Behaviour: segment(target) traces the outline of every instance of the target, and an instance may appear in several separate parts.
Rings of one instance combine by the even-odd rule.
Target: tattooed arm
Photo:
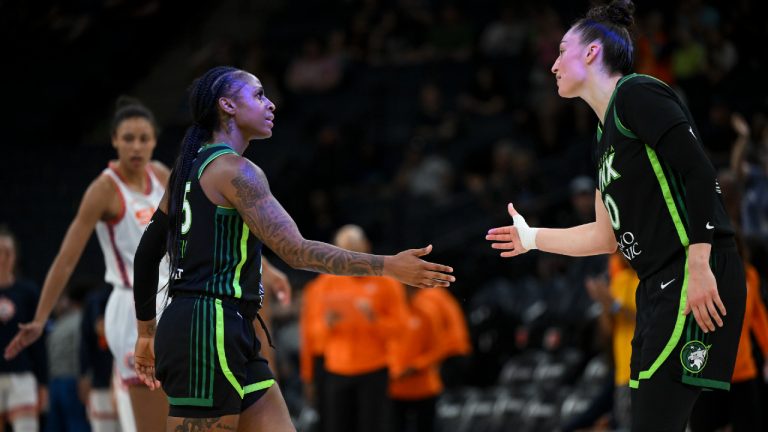
[[[227,163],[222,176],[216,181],[218,192],[236,208],[253,233],[266,245],[288,264],[296,268],[340,275],[386,275],[394,277],[407,284],[419,287],[448,286],[456,278],[446,274],[453,270],[449,267],[424,261],[419,258],[431,252],[431,245],[425,248],[408,250],[394,256],[384,256],[353,252],[326,243],[304,239],[294,221],[271,193],[267,179],[262,170],[251,162],[243,158],[231,157],[226,159]]]

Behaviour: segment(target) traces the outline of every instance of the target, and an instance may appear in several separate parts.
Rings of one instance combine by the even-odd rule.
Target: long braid
[[[235,76],[241,70],[231,67],[215,67],[194,81],[190,89],[189,102],[193,123],[187,130],[181,144],[180,152],[174,164],[169,181],[169,226],[168,245],[171,281],[173,280],[179,267],[181,251],[180,246],[181,226],[183,222],[183,203],[186,183],[189,179],[191,169],[200,148],[203,144],[213,139],[213,131],[217,130],[219,118],[217,104],[218,98],[231,93]]]

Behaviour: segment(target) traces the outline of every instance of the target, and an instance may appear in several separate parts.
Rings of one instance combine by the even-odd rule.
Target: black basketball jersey
[[[603,128],[599,124],[596,136],[598,184],[620,250],[641,278],[647,277],[663,267],[676,257],[686,253],[689,242],[689,224],[686,203],[686,186],[683,178],[655,151],[659,140],[671,128],[684,122],[690,125],[690,133],[698,138],[699,134],[690,112],[671,88],[656,78],[647,75],[631,74],[619,80],[607,107]],[[713,229],[715,239],[733,235],[733,231],[723,205],[716,179],[712,179],[712,187],[716,189],[717,197],[713,219],[706,227]],[[671,110],[643,100],[643,95],[652,92],[654,97],[662,96],[673,101],[681,110]],[[622,119],[649,118],[653,121],[635,122],[630,126],[622,123]],[[642,130],[647,143],[637,137],[636,130]],[[643,115],[633,116],[632,110],[644,110]]]
[[[199,181],[205,169],[215,158],[227,154],[237,154],[234,150],[223,144],[212,144],[202,147],[199,151],[185,186],[180,242],[180,259],[177,272],[172,277],[171,290],[206,294],[218,297],[230,297],[259,302],[263,296],[263,288],[261,284],[261,243],[250,231],[236,209],[214,205],[205,195]]]

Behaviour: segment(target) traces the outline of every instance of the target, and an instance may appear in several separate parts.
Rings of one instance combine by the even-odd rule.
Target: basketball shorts
[[[30,372],[25,372],[21,373],[6,373],[0,374],[0,414],[4,414],[10,417],[16,412],[24,410],[37,410],[38,402],[38,390],[37,381],[34,375]]]
[[[641,281],[636,292],[637,322],[632,347],[630,388],[642,388],[643,382],[660,373],[659,379],[677,381],[694,387],[729,390],[740,337],[746,301],[746,287],[744,267],[732,239],[724,244],[713,247],[710,259],[710,266],[716,279],[718,292],[727,312],[726,316],[721,317],[724,325],[713,332],[704,333],[697,323],[692,312],[684,316],[689,281],[688,261],[686,256],[681,257],[650,277]]]
[[[198,295],[176,295],[159,322],[155,338],[156,375],[169,399],[171,417],[192,418],[207,418],[238,414],[257,401],[275,382],[266,360],[259,355],[261,345],[253,330],[252,317],[241,313],[234,300]]]
[[[113,356],[118,375],[126,385],[143,385],[135,372],[133,355],[138,334],[134,299],[132,290],[115,284],[110,294],[106,307],[104,318],[104,330],[107,343]],[[157,306],[158,320],[163,309],[165,301],[165,295],[157,294]]]

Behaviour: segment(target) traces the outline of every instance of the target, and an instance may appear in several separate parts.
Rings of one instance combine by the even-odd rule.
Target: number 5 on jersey
[[[185,190],[183,204],[183,223],[181,229],[181,234],[184,235],[188,232],[191,227],[192,222],[192,218],[191,207],[188,200],[188,194],[191,188],[191,182],[186,182],[185,186]]]

